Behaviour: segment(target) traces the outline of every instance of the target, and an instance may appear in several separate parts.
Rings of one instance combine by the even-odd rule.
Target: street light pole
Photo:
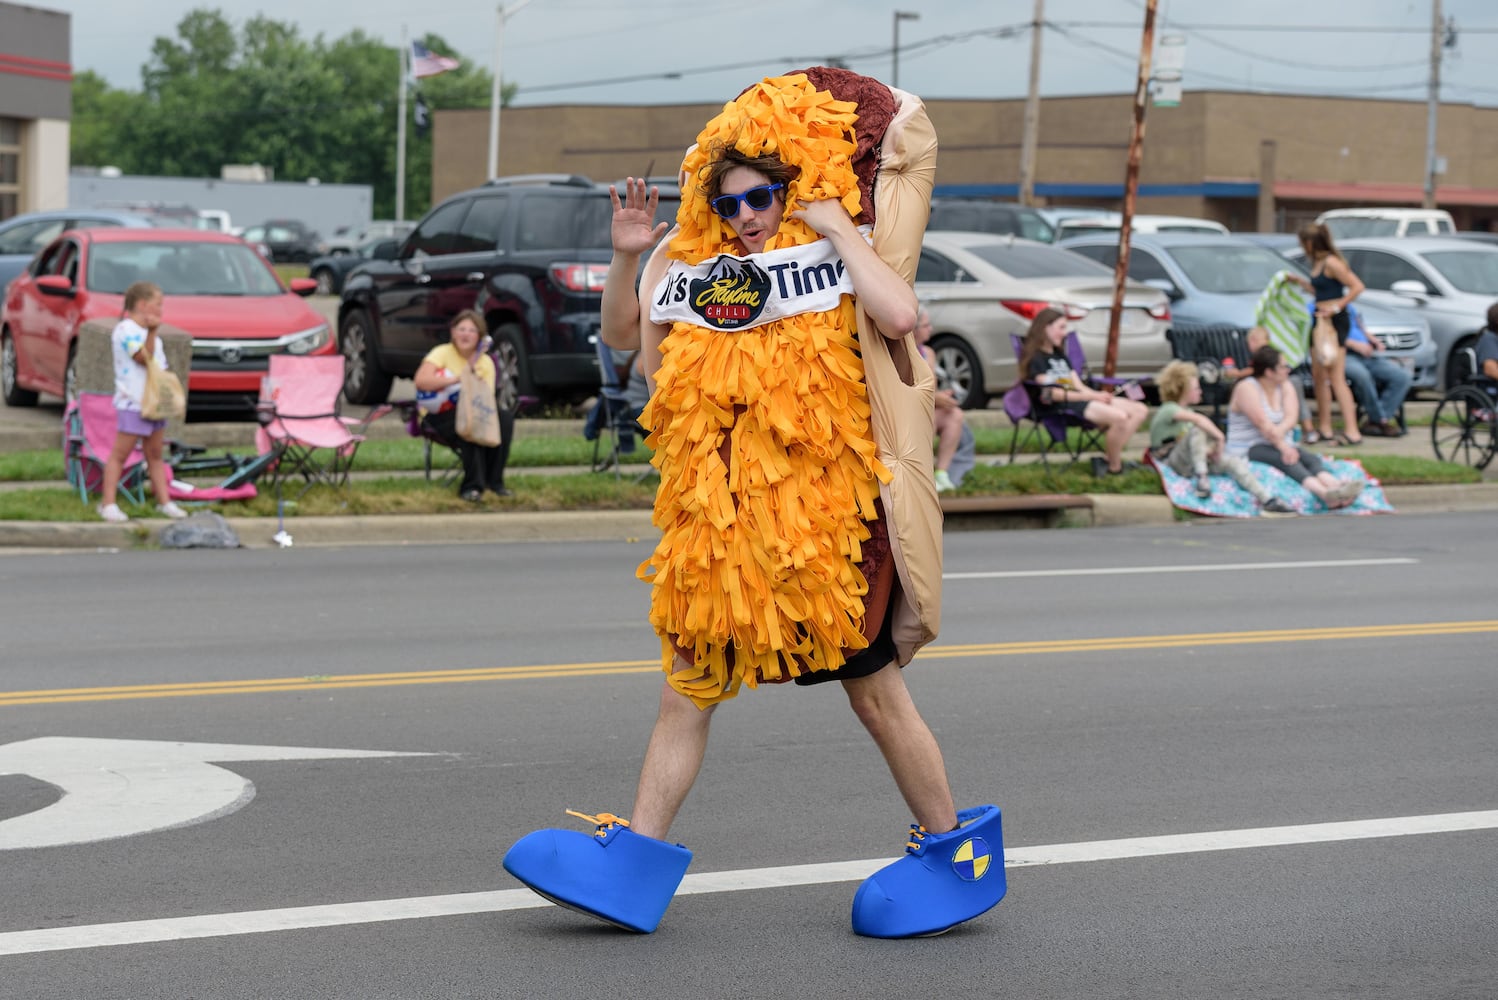
[[[900,30],[900,21],[905,20],[918,20],[921,15],[917,12],[895,10],[893,16],[892,71],[890,85],[898,88],[899,66]]]
[[[515,0],[507,7],[501,5],[496,8],[495,44],[491,98],[487,179],[498,176],[498,162],[502,81],[501,72],[504,28],[506,20],[526,5],[531,0]]]

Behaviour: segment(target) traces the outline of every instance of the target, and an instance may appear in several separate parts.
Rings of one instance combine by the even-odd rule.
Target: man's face
[[[777,191],[766,209],[755,211],[743,200],[739,201],[737,214],[725,220],[747,252],[756,253],[763,251],[768,240],[777,232],[783,218],[785,208],[784,191]],[[720,195],[739,195],[751,189],[774,183],[767,176],[747,167],[739,166],[730,170],[724,175],[720,187]]]

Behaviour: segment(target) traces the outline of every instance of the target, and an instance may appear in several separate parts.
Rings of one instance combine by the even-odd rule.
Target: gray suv
[[[372,404],[386,400],[393,378],[413,376],[429,349],[448,340],[448,323],[460,310],[476,309],[485,317],[502,377],[501,394],[567,402],[594,393],[601,384],[596,351],[602,291],[612,253],[610,232],[612,208],[607,185],[576,175],[539,174],[494,179],[483,186],[451,196],[433,208],[404,240],[394,260],[369,260],[346,279],[339,309],[339,348],[345,359],[344,395],[353,403]],[[655,183],[662,193],[656,221],[674,221],[681,197],[674,179]]]

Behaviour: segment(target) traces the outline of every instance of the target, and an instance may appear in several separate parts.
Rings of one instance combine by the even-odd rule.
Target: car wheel
[[[333,272],[328,268],[318,268],[311,276],[317,283],[316,293],[320,295],[332,295],[337,293]]]
[[[380,365],[375,351],[371,320],[363,310],[355,309],[346,314],[341,323],[339,343],[345,366],[343,389],[345,398],[351,403],[362,405],[376,405],[387,400],[393,379]]]
[[[493,351],[496,360],[497,390],[500,408],[511,411],[515,410],[522,395],[534,394],[534,387],[531,382],[522,346],[521,328],[514,324],[502,324],[495,329]]]
[[[987,405],[988,397],[984,384],[982,365],[977,354],[967,342],[955,336],[937,336],[930,341],[936,360],[938,385],[952,390],[957,404],[964,409],[983,409]]]
[[[0,335],[0,388],[3,392],[4,400],[8,406],[23,407],[35,406],[38,401],[38,393],[20,388],[18,384],[18,361],[12,335],[8,331]]]

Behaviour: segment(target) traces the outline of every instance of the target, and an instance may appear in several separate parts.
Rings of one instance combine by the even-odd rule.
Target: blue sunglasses
[[[711,200],[711,207],[722,219],[732,219],[738,214],[741,202],[748,204],[749,208],[755,211],[763,211],[769,208],[773,201],[773,192],[783,189],[784,183],[776,183],[752,188],[737,195],[723,194]]]

